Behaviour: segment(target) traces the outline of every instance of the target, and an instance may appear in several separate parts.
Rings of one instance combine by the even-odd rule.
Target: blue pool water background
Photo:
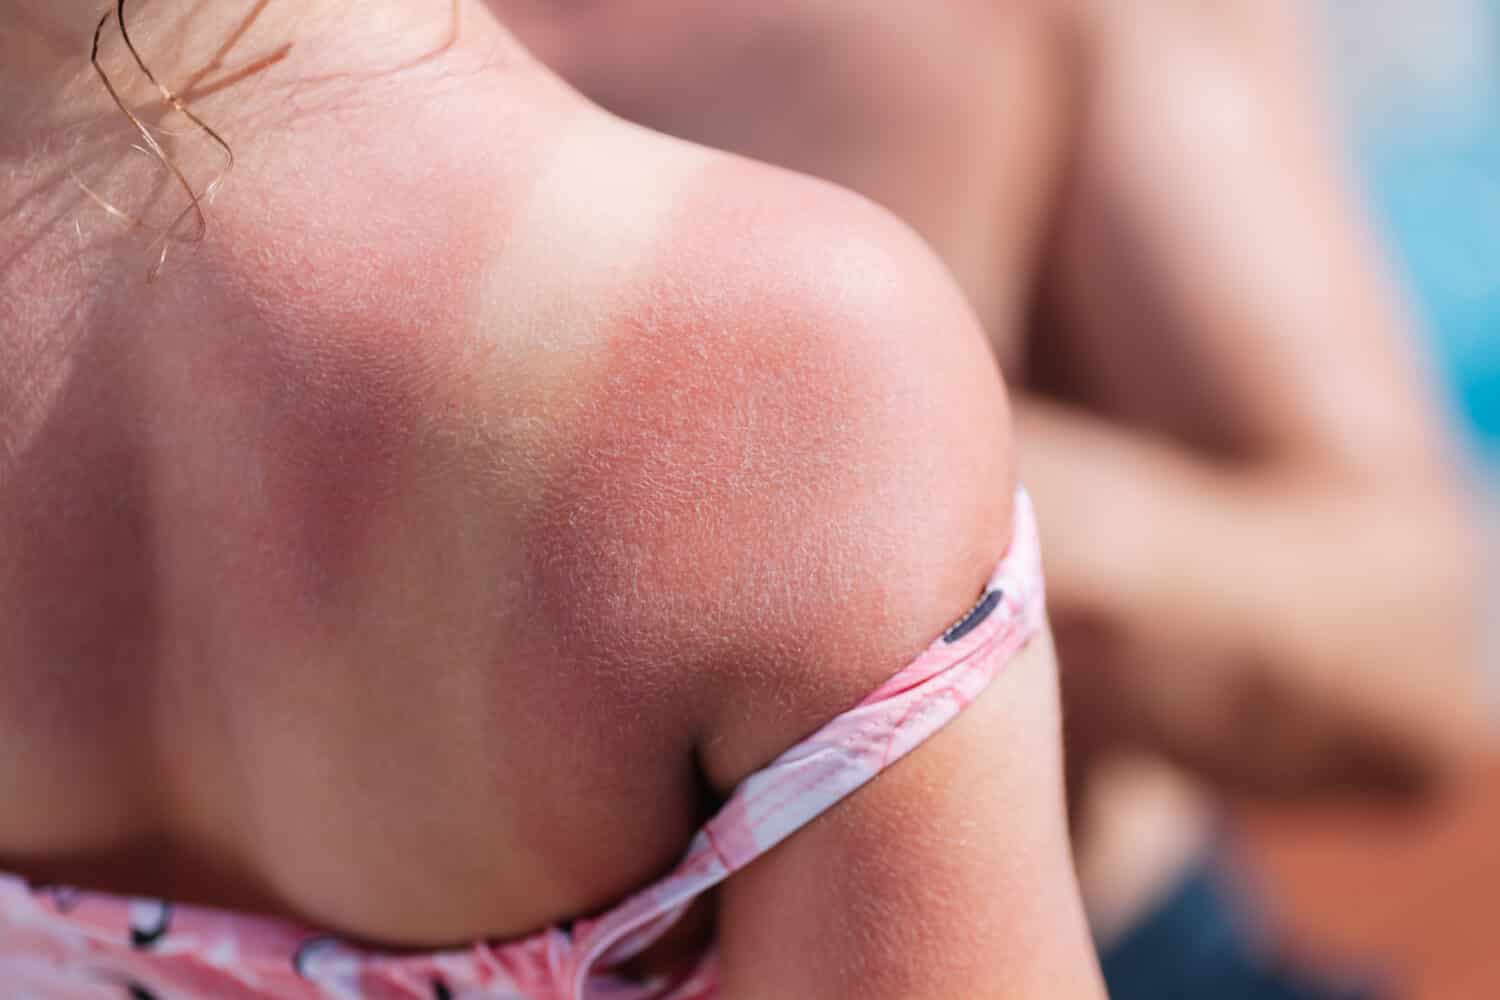
[[[1480,464],[1493,467],[1500,462],[1500,104],[1497,100],[1495,122],[1469,134],[1428,135],[1423,142],[1371,144],[1362,151],[1368,187],[1417,306],[1429,350],[1466,443]]]

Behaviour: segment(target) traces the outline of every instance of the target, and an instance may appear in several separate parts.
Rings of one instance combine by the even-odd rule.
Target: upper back
[[[879,213],[821,186],[649,136],[591,110],[477,25],[475,41],[429,66],[288,90],[234,137],[240,167],[212,207],[210,235],[148,286],[140,243],[87,239],[88,201],[35,224],[5,267],[7,350],[28,360],[0,389],[8,436],[0,475],[0,757],[15,763],[0,772],[0,866],[135,891],[286,911],[363,936],[414,944],[508,935],[607,904],[667,865],[685,844],[713,789],[861,695],[858,685],[896,668],[968,601],[1003,542],[1007,489],[937,509],[918,526],[873,517],[862,498],[879,489],[895,512],[927,493],[921,468],[895,486],[870,440],[973,420],[994,427],[960,454],[932,454],[930,477],[954,460],[1004,468],[1005,452],[983,446],[1004,423],[983,348],[970,330],[922,344],[880,333],[963,314],[955,296],[902,292],[904,318],[891,325],[891,274],[937,268]],[[775,705],[778,657],[795,669],[848,637],[830,609],[872,606],[880,628],[855,630],[878,651],[855,677],[832,672],[811,704]],[[734,739],[700,769],[696,748],[720,707],[700,679],[711,662],[721,683],[766,696],[764,743]],[[900,385],[876,376],[924,354],[945,357],[980,389],[977,414],[917,376]],[[953,546],[898,583],[849,566],[937,540]]]
[[[0,826],[0,863],[24,872],[132,891],[283,910],[362,935],[412,943],[518,932],[617,897],[671,858],[693,828],[697,793],[684,734],[656,719],[627,731],[609,721],[617,703],[588,684],[564,683],[527,588],[528,541],[602,346],[602,317],[661,224],[597,184],[579,152],[609,139],[582,107],[513,49],[494,61],[481,36],[437,65],[286,92],[293,110],[261,102],[222,125],[239,163],[210,209],[206,241],[173,248],[160,279],[147,282],[153,250],[110,229],[114,221],[68,180],[43,191],[57,210],[39,211],[35,184],[8,185],[0,195],[36,220],[4,271],[6,379],[0,389],[7,438],[0,478],[0,720],[0,794],[11,806]],[[614,164],[624,191],[647,170],[635,150]],[[620,829],[617,846],[584,833],[591,813]],[[117,180],[110,193],[134,209],[132,184]],[[632,817],[618,807],[629,796],[655,804]],[[531,862],[495,865],[497,851]]]

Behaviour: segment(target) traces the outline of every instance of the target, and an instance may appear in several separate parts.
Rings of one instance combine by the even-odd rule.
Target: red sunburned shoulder
[[[598,365],[527,542],[527,567],[538,618],[558,637],[565,661],[591,664],[592,676],[653,677],[741,690],[799,704],[781,707],[792,728],[832,716],[898,668],[971,604],[1006,540],[1011,487],[1008,421],[1000,379],[976,324],[943,271],[910,233],[867,203],[828,186],[726,160],[683,202],[678,220],[611,319]]]

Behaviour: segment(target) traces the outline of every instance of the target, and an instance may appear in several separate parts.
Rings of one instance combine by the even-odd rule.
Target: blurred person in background
[[[1430,345],[1468,435],[1471,477],[1483,507],[1489,560],[1486,581],[1489,633],[1486,659],[1492,709],[1500,696],[1500,438],[1500,166],[1500,1],[1484,0],[1325,0],[1339,93],[1367,179],[1421,308]]]
[[[1303,5],[1255,0],[1208,4],[1174,0],[953,0],[935,4],[773,2],[729,5],[640,0],[577,5],[494,0],[530,48],[602,106],[650,127],[835,180],[894,210],[935,246],[968,294],[1017,393],[1021,467],[1039,500],[1064,676],[1076,850],[1088,905],[1114,996],[1298,996],[1300,987],[1241,942],[1224,888],[1210,872],[1215,820],[1204,793],[1423,795],[1454,781],[1488,742],[1478,682],[1473,545],[1442,422],[1411,336],[1413,323],[1346,172]]]

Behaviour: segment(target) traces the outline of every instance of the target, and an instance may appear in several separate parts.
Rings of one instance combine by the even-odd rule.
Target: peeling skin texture
[[[1,281],[51,274],[12,305],[28,339],[65,335],[78,350],[39,373],[25,441],[0,465],[0,761],[0,799],[0,870],[288,914],[360,937],[415,947],[522,933],[609,905],[675,861],[712,796],[874,688],[969,606],[1006,543],[1012,478],[1002,390],[977,326],[941,269],[913,236],[867,203],[832,188],[650,135],[594,111],[533,66],[494,63],[504,45],[476,25],[462,49],[389,80],[342,66],[319,86],[268,83],[232,134],[242,166],[213,207],[209,238],[144,287],[146,260],[129,240],[89,241],[74,275],[54,269],[79,243],[28,208],[26,241]],[[293,57],[276,74],[318,75]]]

